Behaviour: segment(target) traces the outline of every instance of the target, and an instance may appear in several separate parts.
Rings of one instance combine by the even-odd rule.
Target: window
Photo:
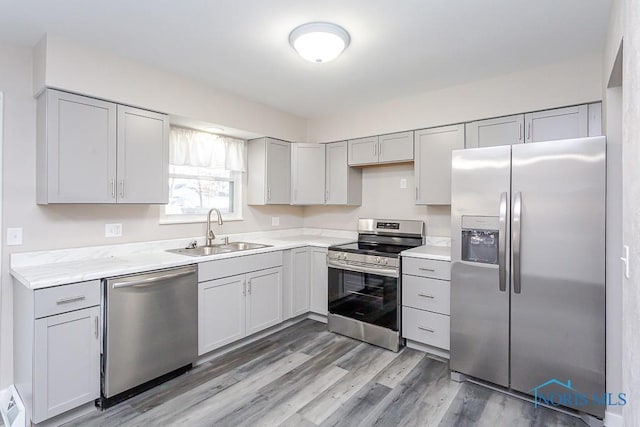
[[[212,208],[218,208],[225,220],[242,220],[242,185],[245,166],[246,141],[216,135],[200,131],[172,126],[170,132],[169,193],[169,204],[165,206],[161,218],[162,223],[185,222],[198,222],[206,220],[206,214]]]

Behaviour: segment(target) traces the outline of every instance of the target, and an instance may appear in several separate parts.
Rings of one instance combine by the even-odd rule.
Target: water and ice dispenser
[[[486,216],[462,216],[461,238],[462,246],[461,260],[476,263],[493,264],[498,265],[499,237],[499,222],[498,217]]]

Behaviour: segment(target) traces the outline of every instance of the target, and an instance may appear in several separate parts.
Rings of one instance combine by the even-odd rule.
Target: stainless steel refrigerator
[[[605,137],[595,137],[453,151],[452,161],[452,226],[451,333],[450,370],[534,396],[535,388],[553,379],[558,380],[551,387],[570,381],[571,388],[591,399],[586,405],[584,400],[565,405],[600,418],[604,416],[605,406],[590,398],[605,394]]]

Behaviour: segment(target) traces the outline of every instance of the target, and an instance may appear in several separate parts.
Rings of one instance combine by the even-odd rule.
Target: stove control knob
[[[385,265],[388,265],[389,261],[388,259],[384,259],[383,261]]]
[[[342,256],[343,260],[345,260],[346,262],[347,258],[347,254],[343,254]]]
[[[376,258],[375,260],[377,264],[380,264],[381,260],[381,259],[380,257],[376,257]]]

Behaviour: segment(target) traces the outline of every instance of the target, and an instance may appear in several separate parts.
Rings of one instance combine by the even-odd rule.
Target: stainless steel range
[[[359,219],[357,242],[328,247],[328,284],[329,290],[328,311],[328,326],[330,331],[338,333],[395,351],[400,350],[400,262],[399,253],[407,249],[423,245],[425,240],[425,226],[423,221],[374,219]]]

